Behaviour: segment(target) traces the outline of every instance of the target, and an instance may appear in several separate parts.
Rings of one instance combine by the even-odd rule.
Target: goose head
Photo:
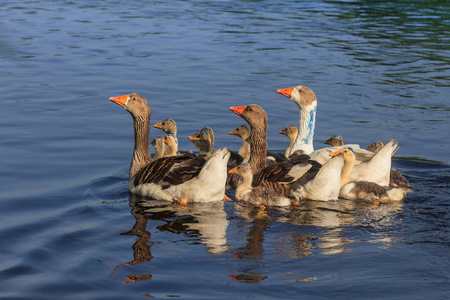
[[[348,148],[343,148],[337,151],[333,152],[329,154],[331,157],[342,156],[344,157],[344,161],[348,161],[356,159],[355,158],[355,154],[354,150],[350,147],[346,147]]]
[[[248,126],[246,125],[241,125],[229,133],[231,135],[235,135],[240,137],[244,140],[245,140],[249,137],[250,133],[250,130]]]
[[[201,154],[210,154],[212,151],[214,143],[215,138],[214,137],[214,133],[212,129],[208,127],[204,127],[199,131],[191,136],[188,136],[188,138],[195,146],[200,153]]]
[[[295,103],[300,107],[306,107],[316,103],[317,101],[316,96],[313,91],[309,88],[305,86],[301,85],[299,85],[299,86],[277,90],[277,94],[278,93],[288,98]]]
[[[148,104],[146,99],[141,95],[137,93],[130,93],[132,94],[122,96],[114,97],[110,97],[109,100],[119,105],[129,112],[133,117],[150,116],[151,114],[151,110]]]
[[[334,135],[325,141],[324,144],[327,144],[333,146],[340,146],[344,145],[343,138],[341,135]]]
[[[379,141],[377,141],[370,144],[370,145],[366,147],[366,149],[375,153],[376,153],[383,148],[384,145],[383,142]]]
[[[228,171],[230,172],[227,173],[233,174],[237,174],[241,176],[244,174],[248,173],[252,173],[252,171],[251,166],[247,163],[241,163],[237,166],[235,167]]]
[[[156,128],[163,130],[166,134],[171,134],[176,136],[177,134],[177,126],[175,120],[171,119],[167,119],[154,125],[153,127]]]
[[[252,129],[254,128],[258,128],[265,127],[266,130],[267,128],[267,115],[266,113],[259,105],[255,104],[250,104],[250,105],[234,107],[230,107],[229,109],[238,115],[246,121],[248,122]]]
[[[298,133],[298,129],[297,126],[293,125],[288,125],[288,126],[281,130],[279,133],[280,134],[286,135],[289,139],[295,139]]]

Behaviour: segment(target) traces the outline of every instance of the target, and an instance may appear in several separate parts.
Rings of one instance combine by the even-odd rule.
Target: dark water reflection
[[[145,297],[199,299],[257,298],[264,299],[332,298],[447,299],[449,291],[449,190],[449,147],[450,9],[447,1],[144,1],[53,1],[0,2],[0,79],[2,83],[2,108],[0,112],[0,152],[2,159],[0,201],[0,299],[131,299]],[[401,147],[392,164],[412,182],[414,191],[402,203],[378,205],[348,201],[306,202],[290,210],[270,209],[241,205],[235,202],[181,206],[130,197],[126,185],[133,140],[131,118],[127,113],[106,101],[109,97],[134,92],[143,93],[153,109],[151,124],[170,117],[177,121],[180,149],[195,149],[186,137],[206,126],[214,128],[217,146],[238,150],[241,140],[227,134],[243,121],[227,110],[229,106],[257,103],[267,111],[269,119],[268,141],[270,150],[284,150],[289,141],[277,131],[299,121],[296,105],[276,94],[276,89],[301,84],[312,87],[319,99],[315,139],[316,149],[333,134],[342,134],[347,142],[365,146],[376,140],[399,138]],[[152,129],[151,137],[162,134]]]

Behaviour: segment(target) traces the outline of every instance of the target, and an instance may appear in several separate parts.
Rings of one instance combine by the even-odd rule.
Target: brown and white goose
[[[253,173],[249,164],[247,163],[242,163],[228,172],[232,174],[237,174],[243,178],[242,182],[236,189],[235,195],[236,199],[257,205],[274,206],[287,206],[291,205],[291,199],[275,192],[273,189],[262,186],[252,186],[253,178]]]
[[[267,130],[268,122],[266,113],[259,105],[253,104],[236,107],[230,107],[231,112],[232,111],[248,122],[251,128],[248,140],[250,144],[250,156],[249,163],[254,175],[253,182],[253,186],[257,186],[261,185],[270,187],[280,194],[286,195],[290,193],[291,183],[298,180],[304,176],[308,177],[313,176],[314,172],[317,173],[317,167],[319,164],[310,160],[308,155],[299,155],[292,161],[285,161],[273,164],[266,167],[267,141]]]
[[[298,130],[297,126],[293,125],[289,125],[282,130],[278,133],[281,134],[285,135],[289,138],[290,142],[289,146],[288,147],[285,152],[285,157],[288,158],[289,158],[291,154],[290,151],[293,146],[294,143],[298,134]]]
[[[351,178],[352,171],[355,165],[355,155],[352,149],[344,148],[331,154],[331,156],[343,156],[344,160],[344,166],[341,175],[341,182],[340,197],[351,200],[378,201],[382,202],[391,201],[399,201],[403,199],[410,190],[405,188],[389,188],[370,181],[352,181]]]
[[[131,193],[149,197],[160,200],[187,202],[201,202],[222,201],[224,196],[227,173],[227,163],[230,155],[227,148],[219,149],[214,152],[208,160],[201,157],[193,157],[188,155],[164,157],[151,162],[149,147],[149,135],[151,110],[143,96],[137,93],[133,93],[128,95],[110,98],[109,100],[125,108],[133,117],[135,143],[129,174],[128,188]]]

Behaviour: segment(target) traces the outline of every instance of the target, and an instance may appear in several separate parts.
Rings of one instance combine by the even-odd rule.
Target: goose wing
[[[134,184],[137,185],[149,183],[161,184],[163,188],[167,188],[171,185],[179,185],[197,176],[201,170],[206,161],[203,157],[197,156],[194,157],[190,155],[180,155],[182,156],[164,157],[152,162],[146,166],[136,175]]]

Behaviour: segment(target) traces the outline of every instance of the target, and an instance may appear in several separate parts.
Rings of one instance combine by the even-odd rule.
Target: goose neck
[[[317,103],[315,102],[307,106],[299,106],[300,110],[299,111],[299,122],[298,133],[293,147],[291,148],[290,153],[291,154],[297,150],[303,150],[306,155],[314,151],[313,144],[313,138],[314,134]]]
[[[130,179],[134,176],[139,172],[141,168],[150,163],[151,159],[149,148],[149,142],[150,120],[150,116],[140,116],[138,117],[133,117],[134,129],[134,136],[135,142],[133,154],[132,159],[130,166],[129,177]]]
[[[344,160],[344,165],[342,169],[341,176],[341,187],[345,185],[350,182],[350,176],[354,166],[355,162],[355,157],[353,156],[351,157],[345,157]]]
[[[256,126],[251,128],[251,132],[249,137],[250,147],[250,156],[249,163],[252,169],[255,174],[264,168],[266,163],[267,147],[267,122],[262,126]]]

